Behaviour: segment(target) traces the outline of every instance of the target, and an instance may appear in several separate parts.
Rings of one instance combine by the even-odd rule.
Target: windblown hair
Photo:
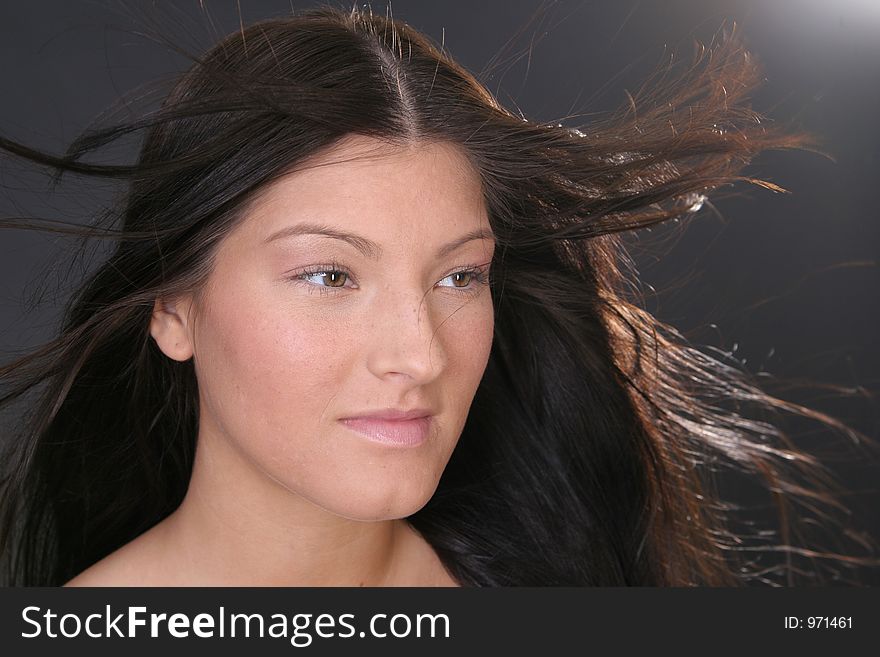
[[[166,358],[147,331],[156,298],[200,290],[211,270],[213,252],[265,187],[353,133],[399,145],[442,141],[458,145],[480,173],[496,247],[490,282],[496,328],[490,358],[462,434],[432,499],[407,520],[430,542],[453,577],[464,586],[699,585],[792,582],[793,558],[806,558],[808,578],[822,576],[815,561],[852,566],[863,558],[793,545],[792,503],[821,513],[820,504],[843,509],[832,495],[833,479],[815,457],[795,447],[776,419],[784,410],[864,441],[865,437],[832,417],[765,393],[746,370],[693,344],[643,309],[643,293],[622,238],[626,232],[693,215],[711,194],[742,181],[785,192],[771,183],[739,174],[763,150],[805,148],[812,138],[779,128],[749,108],[746,97],[759,84],[761,69],[737,38],[736,25],[708,48],[699,44],[689,69],[647,85],[620,110],[579,129],[530,121],[502,106],[482,84],[429,38],[405,24],[355,7],[350,11],[325,5],[244,26],[194,61],[159,106],[134,120],[86,130],[58,157],[1,137],[5,152],[56,171],[128,182],[120,207],[85,226],[39,218],[5,218],[3,227],[52,231],[114,241],[112,252],[70,299],[57,337],[0,368],[0,406],[30,399],[20,426],[6,436],[0,507],[0,554],[6,584],[58,586],[167,517],[183,501],[193,466],[199,407],[195,364]],[[737,506],[716,492],[713,476],[728,469],[765,483],[781,506],[777,538],[735,527]],[[134,165],[88,163],[82,157],[139,130],[145,133],[139,158]],[[757,553],[782,554],[785,563],[770,568],[751,559]]]

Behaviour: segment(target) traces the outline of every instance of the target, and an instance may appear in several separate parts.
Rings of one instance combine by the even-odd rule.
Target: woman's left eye
[[[442,280],[452,279],[453,285],[443,287],[450,287],[470,292],[476,292],[478,288],[487,282],[488,274],[484,268],[476,267],[469,268],[457,271],[449,275]],[[459,286],[455,282],[461,282],[464,281],[465,285]]]

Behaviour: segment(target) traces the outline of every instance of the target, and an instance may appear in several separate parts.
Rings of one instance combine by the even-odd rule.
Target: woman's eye
[[[459,271],[452,274],[441,280],[445,280],[449,279],[453,281],[452,287],[456,287],[467,288],[469,283],[474,276],[474,272],[467,270],[465,271]],[[461,285],[456,284],[462,282],[464,283]]]
[[[348,278],[348,274],[346,272],[335,270],[330,270],[326,271],[323,271],[311,273],[307,272],[302,274],[297,278],[304,279],[302,280],[313,277],[323,280],[323,283],[317,283],[320,285],[327,287],[345,287],[345,283]]]
[[[466,269],[457,271],[451,274],[442,280],[449,280],[453,281],[453,285],[449,286],[441,286],[444,287],[450,287],[461,290],[465,292],[478,292],[480,287],[487,283],[488,279],[488,272],[478,267],[473,267]]]
[[[305,284],[309,292],[327,293],[331,294],[333,290],[357,287],[353,285],[345,285],[351,277],[349,272],[334,264],[313,267],[299,273],[290,278],[295,282],[301,282]]]

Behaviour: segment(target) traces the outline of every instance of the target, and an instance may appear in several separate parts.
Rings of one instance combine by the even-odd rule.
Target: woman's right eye
[[[290,277],[293,282],[301,282],[307,286],[308,292],[312,292],[334,294],[333,290],[357,287],[344,285],[351,277],[350,273],[338,264],[332,263],[310,267]]]
[[[323,284],[318,284],[324,287],[344,287],[344,282],[348,279],[348,274],[345,272],[337,270],[321,270],[323,271],[311,272],[303,272],[297,276],[298,279],[303,280],[313,276],[323,278],[324,282]],[[340,280],[343,284],[338,284]]]

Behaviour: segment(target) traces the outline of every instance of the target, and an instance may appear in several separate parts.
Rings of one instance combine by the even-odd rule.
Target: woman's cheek
[[[288,317],[283,320],[253,319],[249,331],[230,339],[230,367],[225,374],[229,386],[217,405],[234,440],[280,480],[289,484],[305,475],[299,469],[309,463],[316,465],[315,458],[326,458],[329,447],[323,436],[331,418],[324,416],[334,395],[340,388],[340,361],[343,357],[337,347],[338,337],[325,327],[299,318]]]
[[[266,391],[265,401],[269,407],[278,410],[309,407],[334,393],[333,373],[342,354],[343,339],[338,327],[319,321],[311,321],[305,316],[279,318],[274,324],[264,325],[262,333],[256,333],[251,344],[252,352],[246,358],[253,366],[251,377],[256,390],[262,389]]]
[[[452,318],[459,317],[460,321],[453,324],[446,340],[450,353],[454,353],[456,360],[466,369],[477,373],[478,378],[480,378],[487,362],[491,348],[494,332],[494,309],[487,289],[482,296],[474,301],[469,313],[459,311]]]

